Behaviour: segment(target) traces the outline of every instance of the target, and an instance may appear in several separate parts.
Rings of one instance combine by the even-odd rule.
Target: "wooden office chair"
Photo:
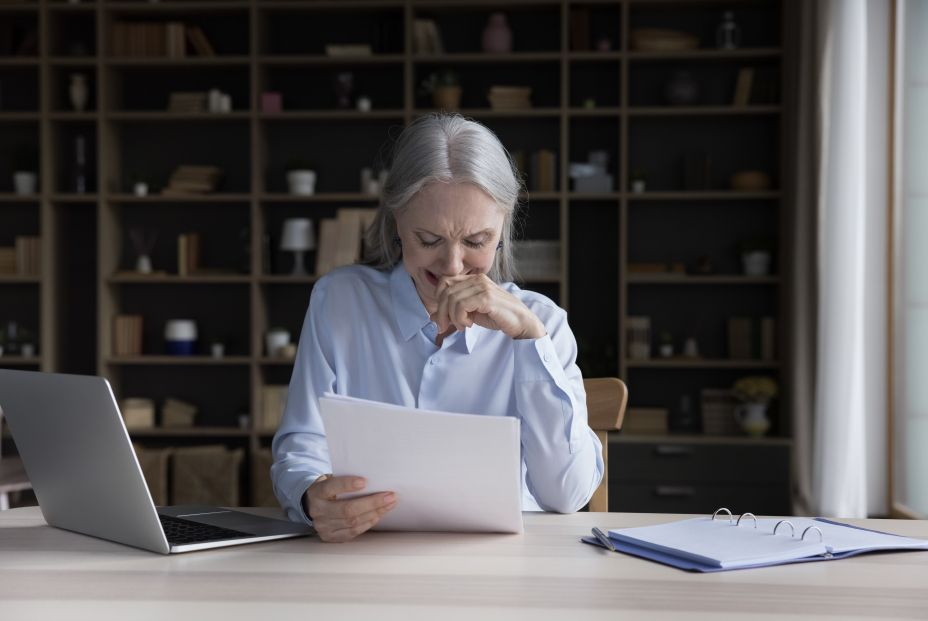
[[[608,432],[621,429],[627,403],[628,391],[626,385],[619,378],[591,378],[583,380],[586,393],[589,426],[595,431],[603,446],[604,473],[602,481],[589,502],[589,512],[605,512],[609,511],[608,500]]]
[[[8,457],[4,458],[0,455],[0,510],[5,510],[9,508],[9,493],[24,491],[31,488],[31,484],[26,474],[21,460],[17,457]],[[3,418],[2,410],[0,410],[0,431],[2,431],[3,426],[2,422]],[[0,453],[2,453],[2,436],[0,436]]]

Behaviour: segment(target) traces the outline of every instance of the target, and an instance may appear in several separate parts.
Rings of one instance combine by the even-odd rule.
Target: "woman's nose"
[[[463,262],[464,254],[463,250],[459,244],[450,243],[446,245],[447,250],[444,257],[444,270],[446,275],[457,275],[463,271]]]

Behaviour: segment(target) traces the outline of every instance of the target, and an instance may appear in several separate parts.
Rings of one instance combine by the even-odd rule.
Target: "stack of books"
[[[496,110],[504,110],[525,109],[532,108],[531,99],[532,88],[528,87],[504,86],[492,86],[488,94],[491,109]]]
[[[729,358],[737,360],[758,360],[773,361],[776,357],[776,347],[775,320],[771,317],[733,317],[728,319],[728,342]]]
[[[171,195],[203,194],[215,191],[222,173],[220,168],[212,166],[199,166],[181,165],[171,175],[167,187],[162,190],[162,194]]]
[[[701,412],[703,433],[709,435],[739,435],[739,428],[734,417],[735,408],[737,404],[737,400],[730,390],[720,389],[702,389],[701,394]]]
[[[665,408],[630,408],[626,413],[622,425],[622,432],[627,434],[638,435],[653,435],[666,434],[668,431],[668,410]]]
[[[143,327],[143,316],[139,315],[117,315],[114,319],[113,348],[114,355],[119,356],[136,356],[142,354]]]
[[[377,213],[377,209],[367,208],[342,208],[337,210],[336,218],[322,219],[320,223],[319,245],[316,260],[316,275],[321,276],[336,267],[353,264],[361,259],[363,251],[363,237]]]
[[[200,268],[200,235],[197,233],[186,233],[178,235],[178,276],[187,276],[195,274]]]
[[[177,113],[199,113],[207,111],[207,92],[172,92],[169,96],[168,112]]]
[[[197,407],[189,403],[173,398],[167,398],[162,409],[162,418],[161,422],[163,427],[189,427],[193,426],[195,416],[197,412]]]
[[[526,280],[556,280],[560,275],[560,265],[561,243],[556,240],[520,240],[513,243],[513,251],[517,272]]]
[[[0,247],[0,275],[11,275],[16,273],[16,252],[15,247]]]
[[[23,276],[38,276],[41,272],[41,242],[40,237],[34,236],[17,236],[15,239],[15,263],[16,273]]]
[[[188,35],[183,22],[173,21],[169,22],[115,22],[113,30],[113,54],[117,56],[130,57],[155,57],[184,58],[186,54],[186,39]]]
[[[276,430],[280,424],[287,401],[288,389],[288,385],[264,385],[261,390],[261,410],[258,417],[257,426],[258,430],[271,431]]]

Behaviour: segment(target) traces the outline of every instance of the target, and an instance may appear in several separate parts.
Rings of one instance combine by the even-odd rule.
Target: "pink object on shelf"
[[[261,111],[267,113],[278,113],[282,111],[282,95],[278,92],[265,92],[261,94]]]

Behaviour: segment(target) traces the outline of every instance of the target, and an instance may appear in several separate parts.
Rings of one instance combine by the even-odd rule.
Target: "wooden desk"
[[[830,618],[928,618],[928,552],[913,552],[863,556],[844,560],[699,575],[578,543],[594,524],[604,528],[657,523],[682,516],[635,514],[527,514],[525,535],[468,535],[417,533],[369,533],[349,544],[327,544],[305,538],[169,556],[155,554],[47,527],[36,507],[0,512],[0,618],[133,619],[243,619],[261,621],[291,618],[307,621],[337,619],[558,619],[648,619],[676,617],[691,619],[813,617]],[[927,521],[861,520],[854,522],[909,536],[928,537]]]

